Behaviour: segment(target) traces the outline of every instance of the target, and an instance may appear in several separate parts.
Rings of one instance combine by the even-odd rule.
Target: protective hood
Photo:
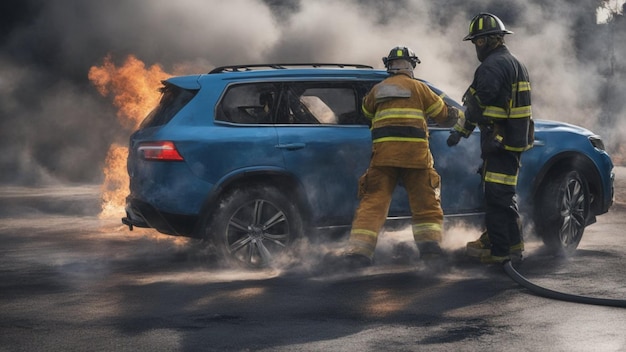
[[[388,67],[387,72],[391,74],[404,74],[412,78],[414,78],[413,68],[411,62],[410,62],[406,60],[398,59],[400,60],[393,60],[388,63]]]

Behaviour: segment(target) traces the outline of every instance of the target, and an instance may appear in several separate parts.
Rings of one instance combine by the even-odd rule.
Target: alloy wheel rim
[[[243,205],[235,211],[229,220],[226,229],[226,243],[229,253],[239,261],[254,267],[267,266],[286,248],[289,241],[289,224],[286,215],[279,207],[268,201],[261,199],[256,199]]]
[[[565,186],[561,202],[561,209],[560,211],[562,222],[559,234],[561,242],[565,248],[577,243],[584,229],[585,213],[585,196],[582,185],[577,179],[570,179]]]

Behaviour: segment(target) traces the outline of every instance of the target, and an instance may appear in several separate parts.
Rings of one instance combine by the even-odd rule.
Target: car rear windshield
[[[164,83],[164,86],[159,90],[162,94],[159,105],[152,110],[142,122],[140,128],[152,127],[167,124],[175,115],[179,111],[197,94],[198,90],[185,89],[172,84]]]

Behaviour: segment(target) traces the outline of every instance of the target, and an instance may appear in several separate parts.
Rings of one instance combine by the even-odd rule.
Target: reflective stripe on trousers
[[[489,153],[485,155],[483,175],[486,211],[485,218],[485,224],[491,245],[491,253],[495,256],[508,256],[511,244],[517,244],[523,241],[520,218],[517,201],[516,190],[517,177],[520,165],[520,153],[501,150],[494,153]],[[489,175],[500,175],[497,177],[489,177]]]
[[[440,204],[440,178],[434,169],[409,169],[390,167],[370,167],[362,179],[360,193],[362,197],[354,218],[347,251],[372,258],[374,253],[379,233],[387,218],[392,195],[399,179],[402,179],[408,194],[412,214],[413,234],[416,241],[442,241],[442,232],[443,214]]]

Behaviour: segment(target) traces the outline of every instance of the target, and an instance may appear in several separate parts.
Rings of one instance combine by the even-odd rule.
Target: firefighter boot
[[[481,263],[486,264],[503,264],[509,261],[515,266],[522,264],[523,258],[520,252],[515,253],[511,252],[508,256],[495,256],[490,253],[479,257]]]
[[[419,251],[420,259],[427,260],[431,258],[439,258],[443,256],[443,252],[437,241],[421,241],[416,243]]]
[[[480,257],[480,262],[484,264],[503,264],[508,261],[510,260],[509,256],[497,256],[491,255],[490,251],[489,254]]]
[[[347,271],[351,271],[367,267],[372,264],[372,260],[368,257],[364,255],[344,251],[340,252],[331,252],[326,254],[323,259],[323,273],[334,273]]]
[[[448,265],[447,260],[444,252],[437,241],[421,241],[416,243],[420,254],[420,258],[428,270],[434,272],[442,272],[448,269]]]
[[[481,258],[490,256],[491,254],[490,248],[491,246],[489,238],[487,233],[485,230],[477,240],[473,241],[467,243],[466,248],[466,254],[471,257]],[[510,256],[512,260],[517,260],[521,261],[522,257],[522,253],[524,250],[524,245],[523,241],[510,247]]]
[[[343,268],[350,270],[358,269],[370,266],[372,264],[372,260],[368,257],[360,254],[352,253],[346,253],[343,257],[342,264]]]
[[[478,258],[490,256],[490,241],[486,231],[481,234],[481,236],[477,240],[466,243],[466,254],[471,257],[475,257]]]

